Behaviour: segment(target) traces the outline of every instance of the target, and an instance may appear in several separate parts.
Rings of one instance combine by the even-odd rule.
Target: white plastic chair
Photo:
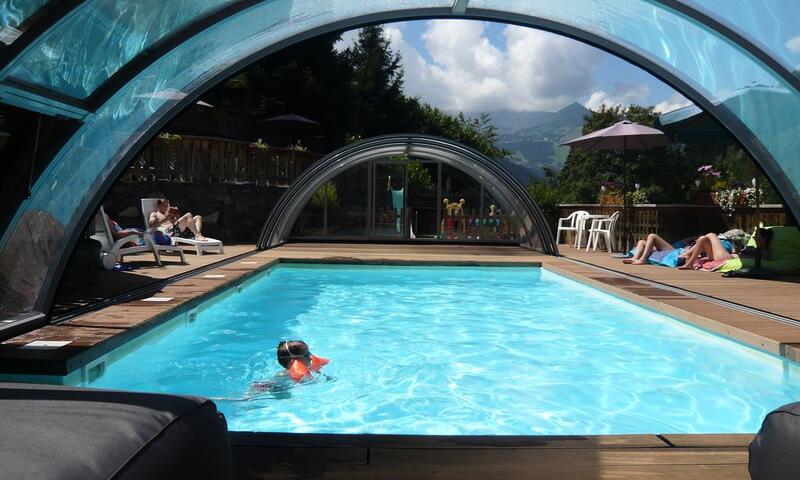
[[[575,241],[573,242],[573,246],[577,246],[584,228],[585,218],[590,214],[586,211],[579,210],[571,213],[568,217],[558,219],[557,230],[556,243],[558,246],[560,239],[560,233],[563,231],[570,231],[575,232]]]
[[[115,241],[108,223],[108,217],[101,205],[95,217],[94,224],[95,233],[90,238],[101,242],[101,262],[103,267],[107,270],[113,269],[114,265],[123,261],[125,255],[149,252],[153,254],[156,263],[162,267],[159,251],[171,251],[180,255],[182,263],[186,263],[184,255],[182,251],[176,247],[166,247],[155,245],[150,234],[145,233],[141,238],[137,235],[128,235]],[[144,245],[138,244],[142,238],[144,241]],[[127,246],[132,243],[134,246]]]
[[[615,211],[609,218],[603,219],[594,219],[589,230],[589,236],[587,242],[586,251],[589,251],[590,245],[594,251],[597,251],[597,244],[598,238],[602,237],[604,239],[608,252],[611,253],[612,249],[614,235],[613,232],[621,212]]]

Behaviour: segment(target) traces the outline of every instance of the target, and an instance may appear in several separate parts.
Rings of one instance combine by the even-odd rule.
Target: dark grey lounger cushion
[[[767,415],[757,435],[749,447],[749,469],[752,480],[795,480],[800,479],[800,401],[780,407]]]
[[[0,383],[0,479],[75,480],[188,479],[225,479],[231,477],[232,467],[226,422],[211,401],[201,398],[25,384]]]

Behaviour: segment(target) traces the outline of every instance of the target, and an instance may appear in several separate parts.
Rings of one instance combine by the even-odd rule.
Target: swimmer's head
[[[278,344],[277,351],[277,359],[279,363],[283,368],[287,369],[290,367],[292,360],[298,360],[307,366],[311,366],[311,355],[308,345],[302,341],[295,340],[291,341],[283,341]]]

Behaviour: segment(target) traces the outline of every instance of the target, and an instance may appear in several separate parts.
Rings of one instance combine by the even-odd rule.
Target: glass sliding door
[[[478,240],[480,235],[479,214],[482,196],[482,187],[477,181],[462,171],[448,165],[441,165],[441,177],[440,194],[442,199],[439,238],[446,240]]]
[[[361,164],[337,176],[329,185],[326,205],[327,209],[326,216],[326,235],[331,237],[361,239],[368,237],[368,164]]]
[[[408,239],[406,218],[406,162],[374,162],[373,167],[373,226],[372,237],[380,239]]]
[[[407,187],[408,192],[407,205],[407,222],[409,226],[409,239],[430,240],[437,239],[440,221],[439,214],[439,198],[438,185],[440,164],[432,162],[420,162],[412,159],[407,165],[408,178]]]
[[[348,169],[318,188],[297,219],[291,234],[294,239],[307,238],[354,240],[364,240],[486,242],[518,243],[525,233],[516,214],[499,203],[494,185],[482,185],[479,181],[456,167],[433,160],[420,160],[403,154],[359,164]]]
[[[483,204],[483,208],[481,213],[482,239],[490,241],[519,241],[520,237],[519,233],[521,225],[517,216],[514,212],[505,210],[489,191],[484,191]]]

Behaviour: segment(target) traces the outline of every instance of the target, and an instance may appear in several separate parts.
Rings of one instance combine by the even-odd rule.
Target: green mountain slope
[[[589,113],[588,109],[577,103],[573,103],[555,112],[523,112],[501,111],[490,112],[492,123],[498,128],[498,145],[512,153],[508,158],[501,159],[501,163],[524,185],[528,183],[531,176],[543,178],[545,167],[558,170],[564,165],[569,149],[558,145],[562,142],[581,135],[583,117]]]

